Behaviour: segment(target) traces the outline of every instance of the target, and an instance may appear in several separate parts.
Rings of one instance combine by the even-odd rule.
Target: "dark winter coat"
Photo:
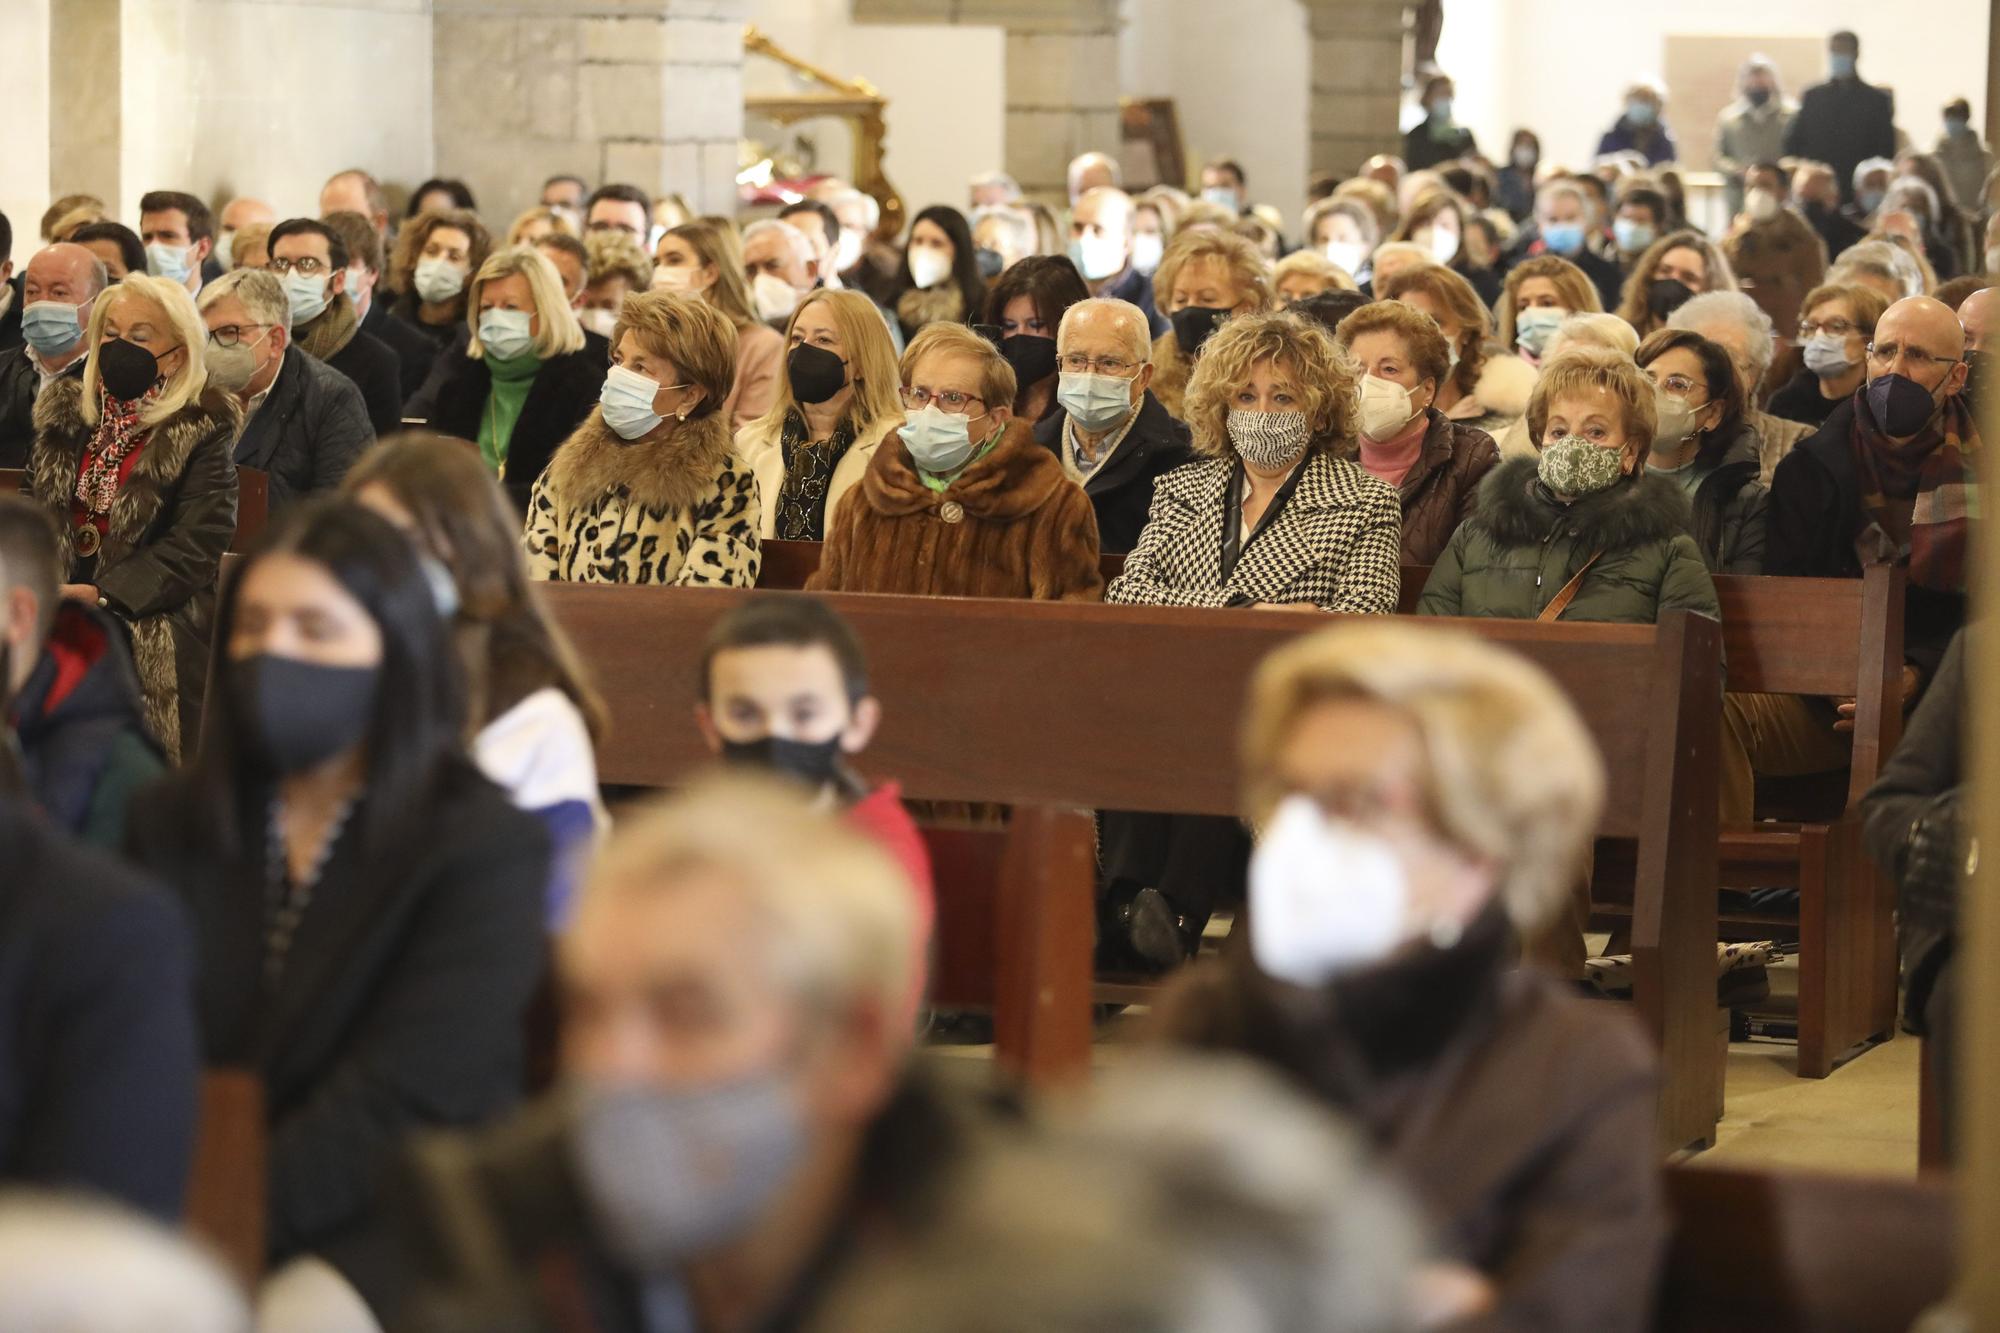
[[[398,362],[398,380],[404,403],[414,396],[428,378],[438,355],[438,344],[431,336],[412,327],[403,320],[391,315],[385,294],[377,291],[360,323],[361,331],[375,337],[393,352]]]
[[[193,960],[186,921],[172,897],[121,861],[72,843],[21,802],[0,802],[0,1041],[0,1183],[89,1191],[144,1210],[165,1223],[178,1225],[194,1146],[200,1061],[193,1008]]]
[[[42,811],[59,827],[97,847],[116,852],[122,845],[126,809],[134,794],[165,769],[158,745],[146,728],[141,693],[123,633],[106,614],[73,601],[62,602],[41,657],[13,704],[13,724],[25,764],[29,792]]]
[[[1425,410],[1429,426],[1418,458],[1398,487],[1402,507],[1401,560],[1404,565],[1434,565],[1455,531],[1476,507],[1479,482],[1500,463],[1500,452],[1492,436],[1482,429],[1449,419],[1433,408]]]
[[[1897,152],[1893,94],[1855,78],[1829,80],[1805,90],[1800,107],[1784,138],[1784,156],[1828,163],[1839,183],[1843,202],[1854,200],[1853,172],[1862,160],[1872,157],[1894,158]]]
[[[1824,424],[1844,400],[1825,397],[1820,391],[1820,381],[1809,369],[1802,369],[1773,393],[1767,405],[1768,410],[1773,416],[1818,428]]]
[[[561,444],[581,426],[598,404],[610,363],[601,339],[577,351],[548,358],[535,375],[509,440],[500,479],[517,507],[525,513],[531,491]],[[446,353],[428,419],[432,430],[470,440],[477,440],[492,381],[487,361],[460,354]]]
[[[1170,415],[1149,390],[1144,395],[1135,422],[1110,458],[1082,484],[1097,516],[1100,546],[1103,551],[1123,553],[1133,550],[1146,523],[1157,478],[1194,460],[1188,427]],[[1034,438],[1061,459],[1066,412],[1059,407],[1033,427]]]
[[[198,398],[155,426],[112,506],[103,549],[95,558],[75,555],[71,509],[83,453],[96,428],[84,420],[81,379],[54,380],[36,401],[36,433],[27,491],[56,517],[61,534],[61,559],[70,581],[96,584],[110,611],[128,627],[149,728],[172,763],[193,752],[198,737],[220,563],[235,533],[238,477],[232,451],[243,417],[237,400],[210,383]]]
[[[27,345],[21,344],[0,351],[0,468],[26,468],[34,439],[33,413],[35,401],[42,384],[40,373],[29,358]],[[61,374],[80,380],[87,357],[79,356]]]
[[[477,1126],[504,1114],[519,1101],[525,1076],[524,1017],[545,967],[544,893],[549,877],[549,844],[541,823],[466,766],[444,779],[421,815],[422,833],[375,857],[364,848],[367,806],[358,807],[332,849],[274,986],[265,980],[269,888],[265,840],[254,836],[241,855],[227,856],[211,842],[207,816],[192,779],[175,778],[144,795],[132,810],[127,853],[181,896],[190,911],[200,963],[195,992],[206,1062],[257,1071],[264,1083],[269,1131],[269,1254],[276,1264],[309,1249],[332,1261],[379,1311],[392,1301],[347,1249],[370,1221],[382,1175],[413,1129]]]
[[[1852,439],[1856,396],[1840,402],[1817,434],[1795,447],[1778,466],[1771,489],[1765,574],[1777,576],[1859,579],[1864,572],[1854,543],[1873,518],[1862,507],[1863,483]],[[1904,656],[1929,679],[1936,671],[1950,641],[1966,621],[1966,597],[1962,594],[1910,585],[1905,591]]]
[[[1752,426],[1744,425],[1719,462],[1697,486],[1691,502],[1692,520],[1690,531],[1710,574],[1757,575],[1765,571],[1768,492],[1758,480],[1761,463],[1760,440]]]
[[[285,349],[281,368],[261,406],[246,420],[234,451],[236,463],[268,473],[270,509],[274,511],[309,494],[335,491],[351,466],[376,439],[361,392],[346,376],[294,346]]]
[[[1672,480],[1647,475],[1564,506],[1539,483],[1535,459],[1504,462],[1481,485],[1477,510],[1453,537],[1427,582],[1417,610],[1423,615],[1535,619],[1592,555],[1601,551],[1562,618],[1569,621],[1654,624],[1663,611],[1684,609],[1720,619],[1716,590],[1690,532],[1691,518],[1687,499]]]

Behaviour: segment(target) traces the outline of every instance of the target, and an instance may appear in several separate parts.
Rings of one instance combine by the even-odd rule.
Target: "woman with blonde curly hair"
[[[1195,450],[1205,458],[1158,479],[1148,524],[1105,600],[1116,603],[1284,608],[1352,613],[1393,613],[1399,590],[1400,503],[1395,492],[1340,455],[1353,453],[1358,420],[1356,367],[1323,328],[1292,315],[1258,314],[1233,319],[1209,340],[1188,387],[1185,405]]]
[[[1219,325],[1233,316],[1266,312],[1273,306],[1268,266],[1252,241],[1224,229],[1194,226],[1184,218],[1182,227],[1164,255],[1153,280],[1157,309],[1174,327],[1155,341],[1153,392],[1171,414],[1180,417],[1195,356]]]
[[[1664,326],[1672,313],[1693,296],[1714,291],[1734,291],[1738,289],[1733,271],[1723,251],[1700,233],[1691,229],[1672,232],[1650,245],[1634,264],[1626,280],[1616,314],[1630,323],[1642,339]]]

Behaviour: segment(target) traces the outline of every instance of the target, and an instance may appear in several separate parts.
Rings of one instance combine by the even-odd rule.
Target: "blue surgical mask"
[[[1584,226],[1578,222],[1545,223],[1541,228],[1542,239],[1550,251],[1559,255],[1573,255],[1583,248],[1585,237]]]
[[[662,424],[665,419],[654,410],[654,403],[663,386],[656,381],[621,366],[612,366],[601,389],[600,407],[605,423],[623,440],[629,442],[644,437]]]
[[[1854,77],[1856,70],[1856,57],[1848,54],[1836,53],[1829,56],[1829,69],[1832,77],[1837,79]]]
[[[971,459],[974,449],[970,436],[970,419],[964,415],[947,413],[933,401],[923,408],[906,411],[906,422],[899,435],[918,469],[934,476],[948,475],[963,467]]]
[[[1555,330],[1567,316],[1569,312],[1553,307],[1532,307],[1518,311],[1515,320],[1517,346],[1534,358],[1541,356]]]
[[[233,245],[235,234],[234,229],[225,229],[218,234],[213,251],[217,264],[226,271],[233,267]]]
[[[1446,97],[1441,97],[1432,101],[1429,105],[1429,115],[1435,122],[1444,123],[1451,121],[1454,106],[1453,99]]]
[[[191,271],[189,256],[193,247],[173,247],[160,242],[154,242],[146,246],[148,274],[177,282],[185,283]]]
[[[26,305],[22,314],[22,333],[26,342],[39,356],[47,358],[63,354],[75,348],[82,338],[82,307],[56,301],[37,301]]]
[[[1057,401],[1072,421],[1085,430],[1103,431],[1125,419],[1134,410],[1130,395],[1133,381],[1093,372],[1062,372],[1058,379]]]
[[[1207,202],[1219,205],[1233,213],[1240,213],[1241,208],[1237,193],[1233,188],[1216,186],[1204,188],[1201,197]]]
[[[1885,192],[1878,189],[1865,189],[1857,191],[1856,200],[1859,209],[1865,214],[1872,214],[1880,207],[1884,200]]]
[[[1614,238],[1620,250],[1628,254],[1636,254],[1651,245],[1656,238],[1656,229],[1650,224],[1627,218],[1616,218],[1613,224]]]
[[[529,352],[533,342],[529,312],[492,307],[481,312],[478,322],[478,334],[483,350],[491,356],[503,360],[513,360]]]
[[[1654,124],[1657,119],[1657,112],[1650,103],[1636,99],[1627,102],[1625,108],[1626,119],[1635,126],[1645,127]]]
[[[331,300],[325,276],[307,274],[294,270],[283,275],[283,283],[291,315],[291,324],[295,327],[308,323],[324,311]]]

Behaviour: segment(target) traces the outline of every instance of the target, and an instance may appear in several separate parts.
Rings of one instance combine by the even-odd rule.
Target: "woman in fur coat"
[[[207,331],[184,286],[135,272],[95,304],[86,337],[91,348],[82,378],[53,380],[37,399],[27,490],[57,519],[66,569],[65,595],[108,611],[127,627],[142,690],[146,722],[173,763],[192,755],[197,743],[219,569],[236,527],[237,477],[232,452],[243,418],[234,398],[209,382],[204,362]]]
[[[663,289],[628,297],[613,332],[613,362],[598,407],[558,450],[530,495],[525,541],[532,575],[543,580],[685,586],[754,586],[760,567],[760,501],[755,475],[734,453],[728,417],[720,410],[733,385],[737,333],[725,315],[702,301]]]
[[[993,345],[961,324],[927,326],[907,349],[900,368],[906,419],[877,449],[861,482],[829,527],[819,568],[806,585],[812,590],[1097,601],[1102,589],[1095,510],[1083,489],[1068,477],[1055,453],[1036,442],[1028,425],[1011,417],[1017,389],[1013,369]]]

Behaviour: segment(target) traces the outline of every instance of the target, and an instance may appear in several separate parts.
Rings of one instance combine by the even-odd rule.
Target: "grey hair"
[[[1783,93],[1782,76],[1775,63],[1767,54],[1758,51],[1745,59],[1739,69],[1738,78],[1739,85],[1744,77],[1753,73],[1764,73],[1770,75],[1776,87],[1777,96],[1782,99]]]
[[[1936,192],[1928,182],[1916,175],[1905,175],[1894,178],[1885,194],[1885,207],[1890,203],[1911,196],[1921,197],[1925,206],[1925,222],[1934,224],[1941,216],[1940,205]]]
[[[1605,312],[1576,312],[1565,317],[1550,336],[1544,348],[1542,360],[1545,365],[1572,344],[1603,347],[1631,357],[1636,351],[1639,342],[1635,329],[1621,317]]]
[[[1923,294],[1924,282],[1922,271],[1910,254],[1894,244],[1886,241],[1861,241],[1841,252],[1827,272],[1825,280],[1829,284],[1850,282],[1852,273],[1861,272],[1900,283],[1906,297]]]
[[[1862,180],[1868,175],[1878,171],[1889,173],[1893,177],[1895,173],[1895,164],[1891,159],[1880,157],[1865,158],[1855,166],[1851,179],[1853,187],[1858,189]]]
[[[1128,348],[1138,364],[1145,365],[1152,360],[1151,328],[1148,319],[1138,306],[1123,300],[1099,297],[1086,299],[1070,306],[1061,319],[1056,338],[1059,355],[1066,346],[1073,323],[1086,314],[1095,311],[1104,311],[1117,321],[1126,336]]]
[[[974,211],[969,220],[971,228],[976,230],[983,222],[998,221],[1012,233],[1017,254],[1026,255],[1034,253],[1038,242],[1034,216],[1024,209],[1013,205],[988,205]]]
[[[1583,187],[1570,180],[1558,178],[1547,182],[1537,189],[1535,200],[1535,212],[1539,215],[1546,204],[1558,197],[1567,196],[1574,197],[1587,213],[1593,206],[1593,200]]]
[[[1698,332],[1702,326],[1722,322],[1734,323],[1747,333],[1749,342],[1748,350],[1759,380],[1769,368],[1775,355],[1775,328],[1768,314],[1748,295],[1740,291],[1715,291],[1698,295],[1683,303],[1669,318],[1667,327]]]
[[[0,1195],[0,1291],[5,1291],[5,1328],[26,1330],[61,1329],[79,1333],[250,1333],[251,1321],[246,1303],[221,1265],[181,1237],[138,1214],[104,1203],[44,1192],[17,1190]]]
[[[1120,210],[1122,219],[1128,227],[1136,209],[1136,205],[1131,196],[1118,187],[1093,187],[1078,198],[1071,211],[1089,201],[1111,202]]]
[[[203,314],[229,296],[236,296],[256,322],[284,329],[291,328],[291,311],[283,284],[277,276],[265,270],[240,268],[231,270],[213,282],[204,285],[198,294],[197,307]]]
[[[994,170],[981,173],[971,178],[968,191],[975,191],[990,186],[996,186],[1007,190],[1011,198],[1017,200],[1022,198],[1022,191],[1017,181],[1005,171]]]
[[[837,208],[849,204],[858,203],[864,208],[867,220],[865,231],[871,234],[880,224],[880,203],[871,195],[857,188],[848,188],[836,192],[826,201],[830,207]]]
[[[767,218],[750,223],[742,232],[742,241],[745,248],[756,237],[774,231],[780,233],[799,259],[809,271],[816,267],[818,260],[810,238],[800,229],[779,219]]]
[[[1122,187],[1122,167],[1116,159],[1101,151],[1090,151],[1082,154],[1073,159],[1067,168],[1066,179],[1068,193],[1073,199],[1078,193],[1078,183],[1085,172],[1096,165],[1108,168],[1112,184]]]

